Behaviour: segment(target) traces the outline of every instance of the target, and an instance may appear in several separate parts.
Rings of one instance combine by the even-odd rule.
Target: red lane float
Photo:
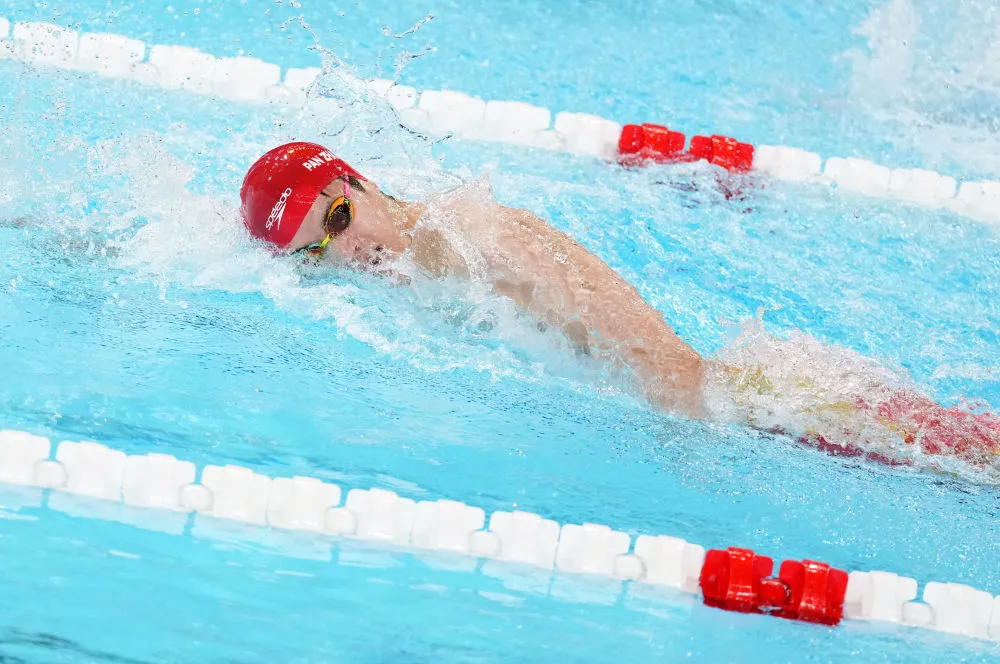
[[[725,610],[752,613],[766,613],[789,619],[832,625],[837,625],[843,616],[843,606],[849,574],[825,563],[807,560],[783,562],[777,578],[772,577],[773,560],[748,549],[732,547],[726,550],[709,550],[699,577],[705,604]]]
[[[626,166],[636,166],[647,161],[658,163],[663,163],[683,160],[683,152],[686,140],[685,135],[679,132],[673,131],[662,125],[646,123],[640,125],[624,125],[618,144],[619,156],[619,163]]]
[[[740,142],[733,138],[724,136],[714,135],[709,137],[699,136],[692,137],[688,153],[697,159],[702,159],[733,172],[747,172],[752,169],[754,150],[752,145]]]
[[[773,561],[770,557],[759,556],[749,549],[731,547],[725,551],[717,550],[707,550],[700,577],[700,582],[705,604],[732,611],[749,612],[756,612],[760,604],[760,585],[762,580],[771,575],[773,568]]]
[[[837,625],[843,616],[843,608],[849,576],[846,571],[831,567],[829,564],[816,561],[805,560],[803,561],[784,561],[780,567],[779,579],[788,589],[788,596],[786,604],[780,608],[778,615],[782,617],[810,622]]]
[[[752,169],[754,150],[752,145],[740,142],[733,138],[719,135],[692,137],[687,152],[684,151],[686,138],[684,134],[670,129],[666,126],[649,123],[638,125],[630,124],[623,126],[618,145],[619,163],[625,166],[636,166],[646,162],[661,163],[672,163],[704,160],[733,172],[747,172]]]

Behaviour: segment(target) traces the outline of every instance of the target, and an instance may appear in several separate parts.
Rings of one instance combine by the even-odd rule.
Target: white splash
[[[868,39],[868,54],[856,49],[847,54],[853,60],[854,72],[852,89],[855,96],[876,105],[883,105],[906,92],[913,69],[915,44],[920,26],[918,17],[911,0],[892,0],[886,5],[874,8],[865,21],[854,32]]]
[[[797,330],[782,340],[768,333],[759,319],[743,322],[734,338],[719,352],[710,372],[705,402],[715,420],[750,425],[761,430],[781,432],[834,453],[851,456],[866,455],[891,463],[904,463],[982,477],[994,482],[1000,473],[1000,419],[982,411],[989,406],[981,403],[974,411],[965,404],[950,408],[938,406],[900,369],[892,370],[851,350],[823,343]]]
[[[1000,105],[1000,7],[995,2],[983,0],[955,3],[932,0],[890,0],[874,8],[854,32],[867,40],[867,49],[853,49],[844,54],[852,63],[851,98],[885,127],[886,138],[924,155],[923,166],[935,168],[961,168],[965,173],[976,171],[1000,175],[1000,122],[995,111]]]

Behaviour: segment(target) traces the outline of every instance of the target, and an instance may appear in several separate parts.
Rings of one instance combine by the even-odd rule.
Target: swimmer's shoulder
[[[464,277],[469,277],[469,268],[464,258],[440,229],[424,225],[416,227],[411,234],[410,256],[415,263],[434,277],[442,277],[452,275]]]

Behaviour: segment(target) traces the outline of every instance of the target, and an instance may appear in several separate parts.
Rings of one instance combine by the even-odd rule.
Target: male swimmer
[[[755,369],[739,369],[703,358],[673,331],[660,312],[645,302],[636,289],[585,248],[528,211],[507,208],[490,199],[445,196],[435,204],[445,207],[446,223],[427,221],[428,205],[394,199],[319,144],[295,142],[270,150],[250,167],[241,189],[242,217],[249,232],[277,253],[304,253],[317,258],[330,256],[350,266],[379,266],[404,255],[431,277],[454,276],[481,279],[540,321],[559,328],[581,350],[631,372],[649,399],[668,411],[698,418],[716,415],[705,394],[724,394],[739,419],[760,428],[780,429],[761,412],[761,398],[781,399],[784,388]],[[828,395],[799,409],[808,414],[802,431],[786,431],[836,453],[863,454],[892,461],[894,457],[871,451],[889,436],[917,446],[926,454],[955,454],[980,467],[1000,461],[1000,420],[991,415],[944,408],[913,391],[885,390],[881,399],[849,395],[830,400]],[[795,378],[793,389],[809,392],[809,378]]]

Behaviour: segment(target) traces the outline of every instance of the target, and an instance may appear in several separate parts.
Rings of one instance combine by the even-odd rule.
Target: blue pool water
[[[1000,594],[997,472],[955,466],[946,474],[833,458],[780,437],[659,415],[603,369],[574,357],[566,344],[478,285],[422,283],[399,289],[373,277],[303,270],[250,247],[237,229],[236,192],[247,164],[270,145],[294,137],[324,140],[392,190],[412,197],[486,176],[504,204],[527,207],[579,240],[619,271],[702,353],[762,352],[773,339],[792,339],[782,361],[871,372],[867,356],[951,405],[966,397],[1000,404],[1000,369],[996,368],[1000,245],[994,229],[964,218],[807,186],[744,183],[753,192],[746,201],[726,201],[704,170],[674,167],[634,172],[566,155],[449,141],[432,146],[395,127],[390,110],[364,95],[340,67],[327,78],[327,91],[353,103],[339,116],[244,106],[0,61],[0,372],[0,425],[65,440],[95,440],[130,453],[160,451],[203,464],[238,463],[273,476],[314,475],[351,487],[383,487],[415,499],[453,498],[491,511],[517,507],[566,523],[601,522],[634,534],[671,534],[711,547],[740,544],[783,558],[817,558],[846,569],[885,569],[924,580],[957,581]],[[805,11],[794,3],[654,3],[639,11],[595,2],[577,6],[408,3],[330,7],[305,5],[156,4],[50,3],[43,8],[0,2],[0,15],[190,45],[222,56],[245,52],[288,66],[315,64],[317,57],[295,15],[358,76],[391,75],[400,52],[430,50],[401,70],[401,82],[632,120],[664,118],[684,129],[730,131],[755,142],[779,141],[824,152],[995,177],[992,80],[976,64],[978,25],[996,18],[987,5],[974,17],[928,2],[877,4],[847,1]],[[684,658],[700,661],[979,661],[1000,657],[996,646],[903,628],[849,622],[836,630],[711,610],[675,596],[567,577],[512,579],[493,570],[447,571],[417,555],[325,540],[286,540],[257,531],[224,541],[195,531],[178,537],[27,506],[5,489],[0,494],[0,563],[6,571],[0,615],[0,653],[14,661],[603,661]],[[900,56],[884,32],[887,12],[898,31],[916,16],[912,51]],[[896,90],[877,85],[879,70],[908,64]],[[947,73],[941,58],[953,69],[952,98],[931,92]],[[436,17],[411,36],[393,38],[430,13]]]

